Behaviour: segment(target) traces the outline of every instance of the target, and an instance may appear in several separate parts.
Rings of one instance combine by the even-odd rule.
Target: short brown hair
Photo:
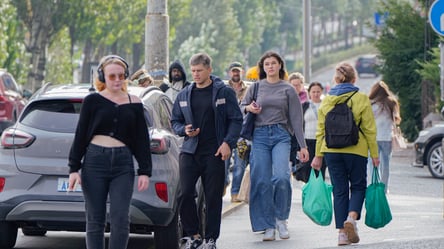
[[[198,53],[196,54],[195,54],[190,58],[189,63],[190,66],[193,66],[201,64],[206,67],[211,67],[212,60],[210,56],[208,54],[204,53]]]

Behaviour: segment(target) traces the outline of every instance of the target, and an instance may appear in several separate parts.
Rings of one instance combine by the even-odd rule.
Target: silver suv
[[[57,231],[85,231],[84,202],[80,187],[74,192],[67,193],[68,171],[68,155],[76,127],[83,99],[94,89],[85,84],[59,85],[47,84],[32,96],[18,120],[13,126],[6,129],[1,136],[0,165],[0,248],[11,248],[15,246],[18,228],[22,228],[23,235],[44,236],[48,230]],[[149,234],[154,232],[155,247],[163,249],[178,249],[179,241],[178,201],[177,203],[179,176],[178,159],[182,140],[173,133],[170,122],[172,103],[168,97],[157,87],[142,88],[130,87],[129,92],[140,97],[145,107],[150,132],[153,169],[149,189],[144,192],[134,191],[130,209],[131,233]]]

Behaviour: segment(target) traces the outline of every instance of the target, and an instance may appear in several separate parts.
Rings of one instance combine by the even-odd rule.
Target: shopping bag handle
[[[373,184],[375,184],[380,183],[380,179],[378,167],[374,166],[373,167],[372,183]]]

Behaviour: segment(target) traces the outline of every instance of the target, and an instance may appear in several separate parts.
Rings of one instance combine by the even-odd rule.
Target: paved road
[[[433,249],[444,248],[443,190],[443,180],[433,179],[426,168],[415,168],[410,165],[413,159],[413,150],[410,149],[394,153],[391,170],[390,192],[388,197],[393,217],[392,223],[383,228],[375,230],[365,226],[362,220],[358,223],[361,239],[358,248],[429,248]],[[276,248],[285,249],[296,248],[300,249],[309,248],[337,248],[337,231],[332,224],[326,227],[316,225],[302,212],[301,199],[301,183],[293,181],[293,190],[292,209],[289,221],[289,230],[292,237],[288,240],[279,240],[272,242],[261,242],[262,234],[251,232],[248,213],[248,205],[244,205],[230,215],[223,219],[221,237],[218,243],[218,248],[240,248],[245,249]],[[365,215],[365,208],[362,214]]]

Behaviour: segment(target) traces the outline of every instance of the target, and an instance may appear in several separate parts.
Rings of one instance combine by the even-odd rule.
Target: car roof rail
[[[42,94],[44,94],[48,89],[50,85],[51,87],[52,83],[53,82],[48,82],[46,83],[42,86],[38,92],[38,94],[36,94],[36,97],[38,97]]]

